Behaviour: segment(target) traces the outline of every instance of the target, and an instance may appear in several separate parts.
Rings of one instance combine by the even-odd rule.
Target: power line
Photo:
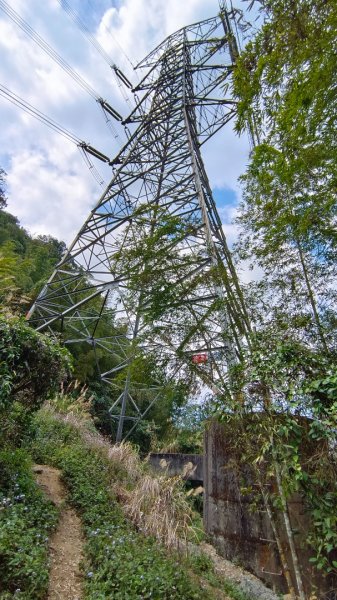
[[[92,34],[90,30],[86,24],[72,8],[66,0],[58,0],[59,4],[78,27],[82,33],[93,46],[113,71],[120,91],[125,101],[130,105],[130,100],[125,90],[121,84],[122,83],[130,90],[133,88],[132,84],[124,74],[122,71]],[[130,59],[128,59],[132,66]],[[122,50],[124,54],[126,53]]]
[[[77,145],[81,144],[83,142],[77,136],[40,111],[32,105],[27,102],[10,90],[4,85],[0,84],[0,95],[7,99],[13,104],[17,106],[27,113],[46,125],[70,141]]]
[[[100,104],[104,111],[107,111],[116,121],[122,121],[122,117],[109,103],[99,96],[93,87],[66,62],[28,23],[15,11],[8,4],[5,0],[0,0],[0,7],[11,20],[17,25],[47,54],[85,91]],[[118,137],[118,133],[108,118],[107,122],[115,138]]]
[[[42,38],[25,20],[21,18],[19,14],[11,8],[5,0],[0,0],[0,7],[7,15],[15,23],[43,50],[64,70],[89,94],[95,99],[98,97],[95,91],[79,74],[75,72],[65,60]]]
[[[132,68],[132,69],[136,68],[134,63],[125,51],[124,49],[119,42],[119,40],[114,36],[109,28],[104,24],[103,23],[104,28],[110,36],[112,40],[116,43],[122,53]],[[91,0],[87,0],[88,5],[90,6],[93,11],[95,9]]]
[[[71,7],[67,0],[58,0],[61,6],[67,13],[79,28],[84,36],[85,36],[96,49],[108,65],[112,68],[117,66],[109,55],[104,49],[101,45],[92,34],[89,28],[73,9]]]
[[[16,94],[0,83],[0,95],[19,108],[68,140],[73,143],[79,148],[90,171],[96,180],[102,187],[106,185],[102,177],[99,172],[93,164],[88,155],[91,155],[105,163],[109,163],[111,161],[108,157],[77,137],[74,133],[65,128]]]

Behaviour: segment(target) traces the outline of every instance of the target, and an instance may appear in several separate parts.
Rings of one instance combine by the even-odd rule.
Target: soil
[[[82,579],[80,571],[80,563],[83,557],[83,540],[80,520],[73,509],[69,508],[66,504],[66,491],[61,481],[60,471],[47,465],[35,465],[34,470],[37,482],[46,495],[60,510],[60,516],[58,526],[50,541],[50,559],[51,563],[48,596],[48,600],[82,600]]]
[[[245,593],[250,600],[279,600],[279,596],[267,587],[256,577],[242,568],[221,557],[213,546],[204,542],[201,542],[199,549],[212,559],[215,572],[218,576],[228,580],[237,585],[240,590]]]

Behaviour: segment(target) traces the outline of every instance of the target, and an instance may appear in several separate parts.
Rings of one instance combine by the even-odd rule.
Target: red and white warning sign
[[[192,362],[195,364],[203,364],[207,362],[208,358],[207,354],[205,353],[199,353],[201,354],[196,354],[192,356]]]

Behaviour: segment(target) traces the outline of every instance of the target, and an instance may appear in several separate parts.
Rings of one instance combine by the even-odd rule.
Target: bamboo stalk
[[[311,305],[312,310],[318,333],[323,348],[327,353],[329,352],[320,318],[318,313],[315,296],[311,286],[307,266],[305,261],[304,256],[300,243],[295,237],[297,246],[298,252],[308,294],[309,301]]]
[[[296,595],[291,576],[291,573],[283,546],[281,541],[270,505],[269,499],[263,488],[263,485],[259,477],[259,485],[265,508],[271,525],[277,546],[283,570],[284,574],[287,584],[289,593],[291,597],[295,599]]]
[[[275,458],[275,452],[273,448],[274,467],[277,485],[278,490],[280,497],[282,505],[282,514],[284,521],[285,527],[290,549],[293,565],[296,580],[298,591],[298,596],[300,600],[305,600],[305,596],[301,572],[294,540],[288,509],[287,503],[283,487],[279,464]]]

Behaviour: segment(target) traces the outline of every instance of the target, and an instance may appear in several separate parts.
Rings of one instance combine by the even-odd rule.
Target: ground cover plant
[[[0,419],[1,423],[0,436],[0,596],[1,600],[14,597],[29,600],[45,599],[48,588],[49,568],[49,536],[58,521],[58,512],[52,503],[48,501],[34,480],[29,452],[20,446],[33,414],[54,391],[71,369],[70,355],[54,340],[33,330],[22,319],[0,316]]]
[[[28,422],[32,414],[43,404],[44,400],[53,394],[59,388],[60,384],[69,374],[71,370],[71,357],[67,350],[61,347],[55,339],[37,332],[21,319],[8,316],[6,318],[0,315],[0,417],[2,425],[0,431],[0,446],[10,443],[14,446],[19,446]]]
[[[84,600],[122,599],[195,600],[231,597],[236,600],[248,600],[232,584],[219,581],[213,574],[212,564],[206,558],[207,568],[200,569],[200,560],[187,556],[185,543],[178,552],[177,543],[173,542],[172,532],[181,526],[177,512],[183,501],[182,496],[167,485],[163,487],[162,495],[153,484],[152,489],[157,492],[152,509],[162,511],[162,521],[167,522],[169,513],[176,522],[166,532],[159,527],[157,539],[150,507],[144,501],[144,511],[149,510],[149,514],[140,515],[139,504],[141,486],[136,482],[149,480],[151,475],[144,470],[135,450],[128,446],[110,446],[94,429],[88,416],[81,420],[79,416],[61,414],[53,412],[50,405],[34,417],[29,443],[30,450],[37,462],[50,464],[60,469],[67,488],[69,501],[76,509],[82,521],[85,537],[84,560],[82,565],[84,580]],[[130,498],[136,489],[135,499],[136,515],[128,517],[131,505]],[[177,507],[169,510],[165,504],[165,499],[168,504],[175,503]]]
[[[109,459],[100,448],[89,448],[83,441],[80,434],[71,424],[62,422],[43,410],[35,419],[32,450],[37,461],[49,463],[61,469],[69,494],[69,500],[76,508],[82,520],[86,539],[84,570],[84,597],[88,600],[110,598],[135,600],[142,598],[191,600],[212,597],[207,591],[200,588],[190,575],[188,564],[182,555],[173,550],[169,553],[153,536],[146,536],[126,518],[112,490],[115,479],[124,480],[124,484],[128,486],[128,475],[117,461]]]
[[[48,550],[49,536],[57,523],[58,512],[52,503],[47,500],[34,481],[31,462],[25,450],[2,449],[0,453],[0,600],[6,600],[13,597],[28,600],[38,600],[46,597],[48,586],[48,573],[49,569]]]

